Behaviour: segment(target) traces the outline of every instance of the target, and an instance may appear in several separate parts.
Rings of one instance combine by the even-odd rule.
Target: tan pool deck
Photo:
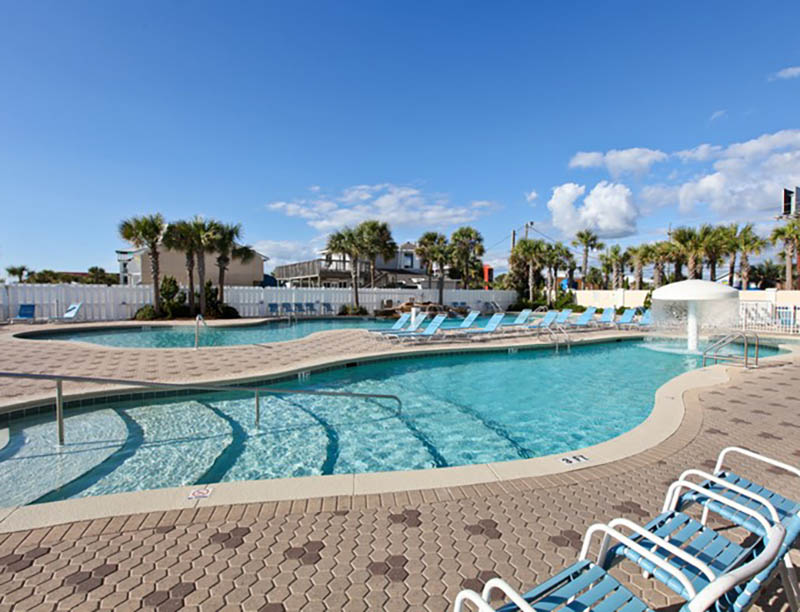
[[[236,484],[213,486],[210,498],[168,510],[138,512],[135,493],[99,518],[77,521],[69,511],[46,519],[48,526],[0,533],[0,610],[368,610],[450,610],[456,593],[465,586],[479,590],[484,582],[497,574],[522,591],[575,560],[584,530],[591,524],[621,515],[641,523],[659,511],[667,485],[689,466],[710,470],[721,447],[740,445],[796,465],[800,456],[800,360],[796,354],[763,361],[758,370],[719,366],[689,374],[684,385],[660,391],[661,420],[644,433],[655,441],[640,448],[631,440],[625,458],[597,464],[593,453],[589,462],[547,475],[517,477],[512,461],[493,479],[445,487],[399,474],[401,486],[387,487],[390,492],[331,494],[321,485],[314,496],[296,497],[287,486],[284,501],[251,501],[253,489],[238,495]],[[294,342],[212,349],[114,349],[79,343],[13,339],[22,326],[0,328],[0,370],[185,382],[256,378],[312,368],[334,361],[373,358],[398,349],[359,330],[325,332]],[[51,384],[0,379],[0,407],[52,400]],[[655,609],[673,605],[680,600],[627,566],[614,570]],[[800,498],[800,483],[771,468],[740,461],[736,468],[794,498]],[[782,591],[770,588],[756,609],[787,609]],[[535,343],[530,336],[501,340],[504,347]],[[617,331],[577,335],[582,341],[618,336]],[[97,390],[65,384],[68,395]],[[444,345],[405,348],[401,351],[440,350]],[[0,522],[13,525],[15,514],[7,511]]]

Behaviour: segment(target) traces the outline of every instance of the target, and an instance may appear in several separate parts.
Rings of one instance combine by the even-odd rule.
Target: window
[[[413,253],[403,253],[403,269],[409,269],[414,267],[414,257]]]

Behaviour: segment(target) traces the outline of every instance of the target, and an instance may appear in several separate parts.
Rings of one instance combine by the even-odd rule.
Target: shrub
[[[355,315],[364,316],[369,314],[366,308],[362,306],[357,307],[353,305],[349,305],[343,304],[340,308],[338,314],[341,316],[351,315]]]
[[[140,321],[145,321],[153,320],[157,319],[153,305],[147,304],[138,309],[135,314],[134,319]]]

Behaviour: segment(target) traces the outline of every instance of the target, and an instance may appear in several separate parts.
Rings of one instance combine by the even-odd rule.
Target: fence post
[[[58,444],[59,446],[63,446],[65,441],[64,430],[63,407],[63,391],[62,380],[56,380],[56,418],[57,422]]]

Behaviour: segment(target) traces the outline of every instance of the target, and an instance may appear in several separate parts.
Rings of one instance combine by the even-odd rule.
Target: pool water
[[[199,345],[205,347],[256,344],[300,339],[316,332],[329,330],[354,328],[369,329],[388,329],[396,322],[391,319],[345,318],[341,317],[300,320],[290,323],[285,320],[268,322],[255,325],[213,326],[201,327]],[[107,346],[127,348],[193,348],[195,344],[195,325],[191,325],[96,329],[92,330],[72,330],[37,333],[28,336],[37,339],[83,341]],[[462,319],[452,318],[443,323],[442,329],[457,327]],[[479,317],[475,323],[481,327],[488,321],[488,317]],[[507,314],[506,320],[511,321],[516,317]]]
[[[85,409],[69,409],[65,415],[66,447],[56,447],[53,416],[27,417],[9,421],[10,442],[0,452],[0,507],[134,490],[225,481],[444,467],[536,457],[574,450],[614,438],[644,421],[651,412],[655,390],[669,379],[699,366],[699,357],[649,348],[646,342],[626,341],[572,347],[571,351],[540,350],[441,355],[388,360],[312,374],[305,382],[280,386],[398,395],[403,408],[388,400],[301,396],[261,396],[261,426],[255,426],[253,394],[246,392],[209,393],[170,399],[116,402]],[[762,347],[762,357],[776,350]]]

